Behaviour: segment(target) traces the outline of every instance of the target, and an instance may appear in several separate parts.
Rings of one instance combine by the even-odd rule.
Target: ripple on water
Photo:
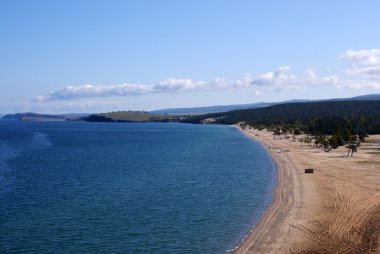
[[[0,192],[5,192],[10,189],[9,188],[11,184],[12,180],[11,168],[8,162],[11,159],[16,157],[20,154],[19,151],[10,145],[3,141],[0,141]]]
[[[18,142],[4,141],[0,141],[0,192],[5,192],[9,190],[14,179],[14,175],[10,164],[10,160],[14,159],[21,155],[31,151],[42,149],[53,146],[46,133],[38,132],[33,132],[31,138],[24,140],[19,140]]]
[[[52,146],[52,144],[48,137],[49,136],[45,133],[38,132],[34,132],[32,137],[31,139],[31,143],[30,145],[32,149],[41,149],[43,148]]]
[[[55,123],[45,122],[17,122],[0,126],[0,174],[8,182],[9,190],[0,196],[0,253],[70,253],[221,253],[236,246],[270,203],[274,181],[274,168],[267,153],[258,145],[233,128],[222,126],[208,126],[177,124],[137,124],[66,122]]]

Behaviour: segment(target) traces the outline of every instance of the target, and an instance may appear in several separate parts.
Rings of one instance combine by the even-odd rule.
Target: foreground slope
[[[329,153],[324,152],[311,146],[303,146],[298,142],[291,141],[282,137],[274,139],[270,132],[247,128],[244,132],[250,137],[261,142],[275,160],[278,169],[277,178],[278,183],[272,207],[265,214],[260,222],[248,237],[234,252],[239,253],[380,253],[380,146],[374,143],[364,143],[354,157],[346,157],[347,150],[342,147]],[[311,168],[315,170],[314,174],[304,174],[304,168]],[[380,142],[380,135],[369,137],[373,141]]]

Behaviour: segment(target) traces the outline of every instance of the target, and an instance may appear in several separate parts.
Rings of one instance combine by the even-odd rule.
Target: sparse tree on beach
[[[318,135],[317,137],[316,135],[314,142],[314,146],[318,148],[323,147],[325,151],[325,152],[329,152],[331,149],[329,142],[329,141],[326,135]]]
[[[302,147],[304,142],[305,142],[305,138],[304,137],[300,137],[298,140],[301,144]]]
[[[276,139],[276,135],[277,136],[281,135],[281,131],[280,128],[276,127],[273,131],[273,139]]]
[[[304,138],[304,142],[309,146],[310,146],[311,142],[312,144],[313,138],[309,135],[308,135]]]
[[[248,125],[246,122],[242,122],[239,124],[242,129],[245,130]]]
[[[347,143],[345,147],[348,148],[348,151],[347,158],[350,154],[351,151],[351,157],[352,157],[354,152],[357,152],[357,148],[361,145],[361,141],[359,135],[352,135],[349,142]]]
[[[301,131],[297,128],[295,128],[295,130],[294,128],[292,132],[293,136],[292,135],[293,140],[294,140],[297,138],[295,137],[301,134]]]
[[[328,140],[328,142],[331,148],[334,149],[338,148],[339,146],[337,138],[334,134],[333,136],[331,136]]]

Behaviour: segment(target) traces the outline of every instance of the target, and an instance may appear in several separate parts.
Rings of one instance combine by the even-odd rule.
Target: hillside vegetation
[[[145,122],[166,121],[173,120],[174,118],[178,118],[178,116],[174,117],[170,115],[164,114],[153,114],[143,111],[116,111],[118,112],[101,113],[97,114],[93,114],[83,118],[83,120],[91,122]]]
[[[181,122],[196,123],[200,123],[206,119],[215,118],[215,123],[224,124],[235,124],[240,122],[244,122],[256,128],[273,128],[280,125],[299,129],[304,132],[314,134],[322,133],[325,134],[332,134],[347,129],[355,133],[361,132],[371,134],[380,133],[380,100],[368,101],[333,101],[315,102],[295,103],[283,104],[262,108],[242,110],[238,110],[222,113],[209,114],[198,116],[189,116]]]

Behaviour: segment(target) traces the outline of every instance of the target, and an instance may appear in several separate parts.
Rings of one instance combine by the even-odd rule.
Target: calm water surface
[[[274,184],[274,166],[268,155],[259,144],[253,142],[234,128],[226,126],[150,123],[109,123],[0,121],[0,253],[222,253],[235,246],[257,221],[271,201]]]

